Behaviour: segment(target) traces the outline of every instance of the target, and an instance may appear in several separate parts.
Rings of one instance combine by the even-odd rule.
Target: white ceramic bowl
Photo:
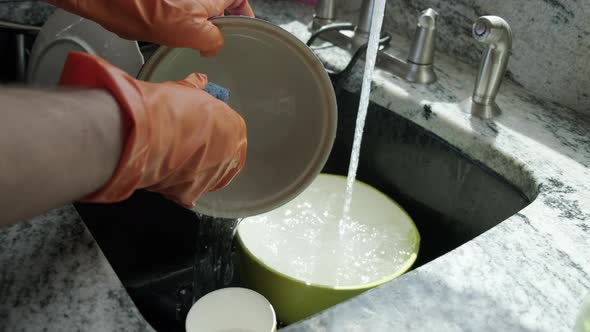
[[[277,26],[261,20],[244,17],[220,17],[212,20],[225,35],[225,46],[216,56],[209,58],[201,57],[197,51],[187,49],[160,47],[146,63],[138,75],[140,79],[156,82],[182,79],[191,72],[207,73],[209,80],[230,90],[230,106],[239,112],[246,121],[248,132],[248,154],[245,167],[229,186],[217,192],[205,194],[197,203],[195,211],[209,215],[228,218],[237,218],[257,215],[279,207],[298,195],[312,182],[322,169],[329,155],[336,134],[337,116],[336,98],[329,78],[322,64],[306,45],[288,32]]]
[[[187,316],[185,323],[186,332],[271,332],[276,331],[276,320],[274,310],[268,301],[261,295],[254,291],[244,288],[224,288],[210,293],[199,299],[191,308]]]

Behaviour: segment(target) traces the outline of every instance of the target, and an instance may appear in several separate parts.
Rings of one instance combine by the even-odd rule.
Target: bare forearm
[[[10,88],[1,88],[0,96],[0,226],[31,217],[80,198],[97,190],[109,180],[117,165],[123,144],[123,132],[121,115],[117,103],[107,92],[99,90],[37,90]]]

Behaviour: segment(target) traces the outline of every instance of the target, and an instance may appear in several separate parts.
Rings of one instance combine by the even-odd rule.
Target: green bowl
[[[354,286],[328,286],[306,282],[295,278],[278,271],[264,263],[249,250],[237,231],[237,236],[240,259],[240,278],[245,286],[254,290],[265,296],[274,307],[278,320],[284,323],[289,324],[296,322],[378,286],[388,282],[401,275],[411,268],[417,257],[420,239],[419,232],[415,230],[413,243],[415,243],[414,254],[400,266],[396,272],[376,282]],[[356,181],[360,185],[369,186],[361,182]],[[391,202],[399,207],[395,201]]]

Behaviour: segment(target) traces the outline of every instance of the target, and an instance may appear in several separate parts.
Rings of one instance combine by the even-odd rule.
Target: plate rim
[[[122,51],[120,57],[124,54],[130,59],[128,63],[135,62],[134,75],[136,75],[145,63],[144,57],[140,49],[137,41],[124,39],[120,37],[91,20],[58,8],[47,20],[43,25],[35,38],[28,61],[26,70],[25,81],[28,84],[38,85],[33,79],[38,69],[38,65],[41,59],[46,56],[47,50],[56,43],[64,40],[75,41],[86,46],[90,51],[88,54],[96,55],[112,63],[112,57],[106,57],[102,48],[96,46],[100,43],[104,43],[104,39],[99,41],[97,38],[84,38],[85,36],[77,30],[81,26],[83,27],[90,22],[99,26],[103,30],[95,30],[94,35],[97,31],[104,36],[113,36],[121,43],[119,47]],[[128,74],[131,68],[120,68]],[[124,50],[121,45],[126,46]]]

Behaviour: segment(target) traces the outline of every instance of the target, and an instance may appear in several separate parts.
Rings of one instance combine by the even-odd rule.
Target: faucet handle
[[[406,80],[410,82],[423,83],[431,83],[437,80],[434,70],[434,59],[436,31],[436,18],[438,14],[434,9],[430,8],[423,11],[419,17],[417,26],[412,45],[407,59],[408,69]]]
[[[436,22],[437,12],[431,8],[430,8],[423,11],[419,17],[414,39],[408,56],[408,61],[419,65],[428,65],[434,63],[434,61]]]

